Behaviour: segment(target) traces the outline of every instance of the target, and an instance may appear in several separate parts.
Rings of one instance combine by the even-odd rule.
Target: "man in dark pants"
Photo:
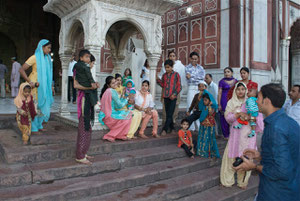
[[[73,96],[72,100],[73,104],[76,104],[76,89],[74,87],[73,74],[73,70],[74,66],[77,62],[75,60],[75,55],[73,54],[70,61],[69,65],[68,74],[68,100],[70,103],[71,99],[70,89],[72,89],[72,96]]]
[[[300,128],[296,121],[287,115],[282,107],[287,96],[279,84],[267,84],[262,87],[258,95],[257,103],[260,111],[267,117],[264,120],[265,126],[262,138],[261,149],[261,153],[253,149],[246,149],[243,154],[249,158],[258,161],[255,163],[242,156],[243,162],[242,164],[235,168],[236,171],[241,170],[247,171],[252,170],[257,170],[260,174],[260,179],[258,193],[255,199],[257,201],[278,201],[299,201],[300,178]]]

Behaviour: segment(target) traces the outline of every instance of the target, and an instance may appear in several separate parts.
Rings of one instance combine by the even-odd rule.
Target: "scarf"
[[[204,105],[203,99],[202,97],[199,103],[199,109],[201,112],[200,119],[199,117],[200,122],[204,121],[208,115],[209,114],[208,107]],[[218,105],[216,101],[213,97],[212,94],[210,94],[206,89],[203,91],[203,95],[206,94],[208,94],[211,102],[212,103],[211,107],[216,111],[218,109]]]
[[[234,113],[236,112],[236,108],[241,107],[242,104],[245,103],[247,96],[246,98],[247,90],[247,86],[242,82],[237,82],[235,85],[235,86],[232,97],[228,102],[227,105],[225,112],[225,116],[226,116],[230,113]],[[242,85],[246,88],[245,97],[245,98],[241,100],[237,98],[236,92],[237,86],[239,83],[244,84]]]
[[[52,90],[53,72],[53,68],[52,64],[51,57],[50,55],[45,55],[43,51],[43,45],[47,44],[49,41],[45,39],[42,39],[39,43],[37,48],[35,51],[36,60],[37,66],[37,73],[39,85],[38,90],[37,88],[38,94],[38,108],[44,116],[45,123],[49,120],[51,106],[53,102]]]
[[[24,87],[26,86],[30,86],[29,83],[25,82],[27,83],[22,83],[19,88],[19,91],[17,96],[14,100],[14,104],[15,104],[17,108],[21,108],[23,104],[23,100],[24,102],[26,99],[23,94],[24,92]],[[31,96],[28,96],[27,99],[27,102],[30,102],[31,100]]]

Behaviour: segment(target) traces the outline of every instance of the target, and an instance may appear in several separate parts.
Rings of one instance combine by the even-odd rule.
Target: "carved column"
[[[159,54],[151,54],[146,56],[149,56],[147,57],[150,68],[150,87],[151,93],[153,97],[154,98],[155,98],[156,88],[156,75],[157,65],[160,59],[161,55]]]
[[[69,116],[70,114],[68,107],[67,91],[68,89],[68,68],[71,56],[71,55],[64,54],[60,54],[60,58],[62,66],[62,81],[61,98],[61,104],[59,112],[61,116]]]
[[[288,78],[289,60],[289,45],[290,41],[285,39],[284,39],[280,41],[281,57],[281,63],[280,61],[281,69],[281,83],[285,91],[288,93]]]

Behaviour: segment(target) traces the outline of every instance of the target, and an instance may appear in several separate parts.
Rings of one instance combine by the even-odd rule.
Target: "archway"
[[[289,87],[290,89],[292,85],[296,84],[300,84],[300,18],[293,23],[293,25],[290,30],[290,36],[291,36],[290,40],[289,67]]]
[[[5,78],[7,84],[10,84],[10,78],[12,67],[11,61],[11,57],[18,57],[17,52],[15,44],[9,37],[2,33],[0,33],[0,45],[1,43],[0,50],[0,59],[2,59],[4,64],[6,65],[8,69],[8,73],[6,73]]]
[[[79,20],[75,20],[72,25],[69,31],[68,37],[67,38],[68,42],[67,43],[69,47],[69,51],[70,51],[76,55],[78,55],[79,51],[83,49],[84,47],[84,29],[82,24]],[[80,58],[75,58],[78,59]]]
[[[129,21],[124,20],[120,20],[112,24],[108,30],[106,34],[106,45],[102,52],[102,60],[101,71],[107,71],[111,69],[112,73],[119,73],[123,75],[126,68],[130,68],[132,72],[132,76],[135,83],[137,87],[141,87],[141,81],[140,76],[142,69],[144,63],[146,58],[145,47],[145,36],[136,25]],[[113,65],[112,67],[107,65]]]

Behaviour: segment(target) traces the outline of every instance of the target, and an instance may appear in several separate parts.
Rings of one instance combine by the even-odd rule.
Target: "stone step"
[[[49,184],[35,184],[27,186],[15,187],[0,189],[0,197],[4,200],[16,200],[20,201],[24,200],[28,201],[32,200],[41,201],[49,201],[56,200],[54,201],[82,199],[89,197],[98,196],[139,186],[184,175],[211,167],[210,164],[210,160],[201,158],[192,159],[185,157],[183,158],[160,162],[141,166],[132,167],[109,173],[95,175],[87,177],[83,177],[73,178],[49,182]]]
[[[112,193],[101,196],[94,197],[89,199],[89,201],[120,201],[118,200],[127,201],[132,201],[136,200],[141,201],[165,201],[176,200],[183,197],[200,192],[201,192],[218,185],[220,180],[219,176],[220,172],[220,167],[213,167],[207,169],[201,170],[184,175],[156,182],[149,184]],[[86,199],[81,199],[78,201],[83,201]]]
[[[69,159],[56,161],[35,163],[31,164],[23,164],[7,165],[0,167],[0,177],[0,186],[1,188],[25,185],[36,183],[46,183],[55,180],[84,176],[88,176],[107,172],[118,171],[125,168],[130,167],[143,165],[185,157],[187,156],[184,151],[175,145],[166,145],[166,146],[143,149],[138,151],[138,156],[136,150],[116,153],[114,154],[106,154],[96,155],[93,161],[93,166],[86,166],[76,163],[74,159]],[[219,146],[221,152],[225,147],[225,143],[220,141]]]
[[[217,186],[209,189],[205,191],[201,192],[179,199],[179,201],[192,201],[199,200],[220,201],[242,201],[247,200],[250,198],[254,198],[258,188],[259,181],[259,177],[257,175],[255,176],[251,176],[249,182],[248,186],[246,190],[243,190],[236,186],[229,188]]]
[[[16,163],[34,163],[46,161],[61,160],[75,157],[75,143],[61,144],[46,145],[28,146],[23,146],[21,141],[18,137],[18,134],[11,130],[0,130],[0,150],[6,162],[11,164]],[[91,142],[91,146],[89,150],[90,154],[101,154],[114,153],[133,150],[141,149],[145,148],[156,147],[173,144],[176,144],[178,140],[176,135],[169,135],[159,138],[155,138],[143,139],[139,138],[135,140],[127,141],[118,141],[114,143],[107,142],[102,140],[94,140]]]

